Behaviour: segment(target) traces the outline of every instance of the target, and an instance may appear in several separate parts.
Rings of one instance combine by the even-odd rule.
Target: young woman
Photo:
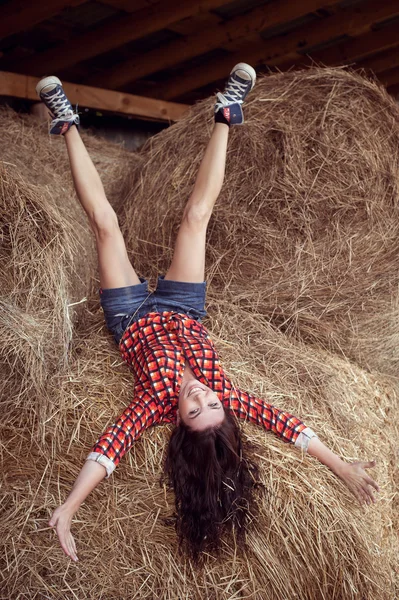
[[[194,187],[183,214],[171,265],[165,276],[159,278],[156,291],[149,294],[146,280],[139,278],[129,260],[115,213],[106,199],[101,181],[78,133],[78,119],[57,77],[47,77],[38,83],[37,92],[53,116],[50,133],[64,135],[77,196],[88,217],[96,238],[101,286],[100,297],[107,325],[119,346],[123,357],[135,374],[135,395],[132,402],[112,426],[97,440],[65,502],[54,511],[49,523],[56,531],[64,552],[74,560],[78,560],[75,542],[71,532],[72,518],[86,497],[106,476],[110,476],[124,454],[147,427],[163,422],[176,424],[167,449],[164,470],[166,480],[174,490],[176,503],[176,529],[183,546],[191,557],[197,558],[203,549],[218,551],[221,532],[225,529],[245,531],[246,520],[256,484],[256,467],[243,452],[237,420],[243,419],[254,423],[307,451],[335,472],[362,503],[374,502],[372,487],[378,491],[378,485],[364,470],[374,466],[374,462],[345,463],[324,445],[308,427],[297,418],[235,387],[224,373],[213,345],[201,321],[205,314],[205,246],[207,226],[224,179],[226,153],[230,126],[243,123],[242,103],[254,85],[256,76],[252,67],[241,62],[231,71],[224,93],[217,95],[214,128],[203,158]]]

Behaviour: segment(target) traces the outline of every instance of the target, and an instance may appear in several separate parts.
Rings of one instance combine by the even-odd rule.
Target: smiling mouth
[[[189,396],[196,392],[197,391],[204,391],[202,387],[195,385],[189,390],[188,395]]]

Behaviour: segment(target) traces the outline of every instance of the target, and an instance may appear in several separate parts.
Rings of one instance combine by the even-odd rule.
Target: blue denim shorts
[[[150,312],[157,312],[172,311],[186,314],[190,317],[199,321],[206,316],[205,306],[206,282],[198,283],[181,282],[166,280],[160,275],[156,289],[152,294],[148,290],[148,284],[147,280],[140,278],[140,284],[120,288],[100,289],[100,300],[104,313],[106,324],[118,344],[126,328]]]

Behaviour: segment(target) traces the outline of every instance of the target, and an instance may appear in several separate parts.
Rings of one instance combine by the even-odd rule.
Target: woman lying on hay
[[[105,196],[101,181],[79,135],[77,127],[79,120],[56,77],[48,77],[40,81],[37,87],[38,94],[53,115],[50,133],[64,135],[77,196],[87,214],[96,238],[99,262],[101,303],[107,324],[120,348],[123,357],[135,374],[135,397],[115,423],[104,432],[92,449],[66,501],[54,511],[49,524],[55,528],[64,552],[74,560],[78,560],[75,542],[70,530],[72,518],[83,501],[105,476],[110,476],[124,454],[149,426],[164,422],[176,424],[167,448],[163,475],[175,494],[177,532],[183,548],[195,560],[203,550],[218,551],[222,530],[244,533],[258,481],[256,465],[245,455],[237,419],[243,419],[256,424],[315,456],[341,478],[361,503],[374,503],[372,488],[378,489],[378,485],[364,470],[374,466],[374,462],[345,463],[319,440],[313,431],[297,418],[234,386],[222,369],[216,351],[201,320],[205,315],[205,286],[204,277],[206,230],[216,200],[223,185],[229,126],[243,123],[242,102],[255,84],[255,71],[248,65],[240,63],[232,70],[223,94],[218,93],[215,108],[215,125],[198,173],[194,188],[186,206],[178,234],[172,262],[165,276],[159,278],[156,291],[149,294],[147,281],[139,278],[130,263],[115,213]]]

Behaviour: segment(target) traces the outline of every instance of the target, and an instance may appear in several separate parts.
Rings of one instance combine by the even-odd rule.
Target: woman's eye
[[[196,409],[194,409],[189,412],[190,415],[193,415],[197,413],[198,412],[198,408]]]
[[[216,402],[212,403],[211,402],[210,407],[215,407],[219,404]]]

